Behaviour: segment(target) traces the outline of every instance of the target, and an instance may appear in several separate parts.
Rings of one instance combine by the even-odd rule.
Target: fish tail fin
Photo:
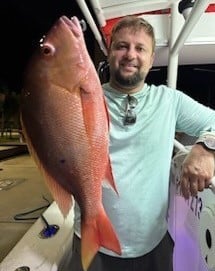
[[[114,177],[113,177],[111,165],[110,160],[109,161],[109,162],[107,166],[106,173],[106,180],[111,186],[113,188],[117,195],[119,195],[114,181]]]
[[[86,271],[91,263],[94,257],[98,251],[101,245],[102,246],[113,251],[118,254],[121,255],[121,249],[119,241],[113,228],[111,223],[104,210],[102,206],[97,217],[92,221],[87,221],[87,223],[82,222],[82,228],[81,233],[82,237],[81,246],[81,250],[82,264],[84,271]]]

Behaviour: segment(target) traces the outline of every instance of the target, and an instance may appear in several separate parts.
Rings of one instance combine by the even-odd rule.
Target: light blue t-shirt
[[[169,177],[171,160],[174,142],[175,132],[178,131],[197,137],[206,132],[215,132],[215,112],[211,109],[202,105],[180,91],[174,90],[163,85],[159,86],[145,84],[142,90],[132,95],[137,99],[138,103],[134,110],[137,117],[135,124],[126,126],[123,123],[125,112],[127,98],[127,94],[121,93],[114,89],[107,83],[103,87],[108,107],[110,118],[110,143],[109,150],[112,169],[115,182],[119,195],[116,194],[111,187],[103,186],[103,204],[107,214],[110,219],[118,237],[121,245],[122,253],[121,257],[136,257],[141,256],[151,251],[161,240],[164,236],[167,230],[167,214],[169,199]],[[79,209],[76,204],[75,211],[75,232],[80,235],[80,216]],[[113,256],[120,256],[113,252],[101,247],[100,251]]]

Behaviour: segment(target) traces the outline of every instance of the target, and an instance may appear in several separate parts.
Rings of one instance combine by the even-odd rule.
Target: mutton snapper
[[[32,57],[26,71],[21,103],[21,121],[27,144],[32,155],[44,175],[47,185],[65,217],[72,205],[72,194],[80,207],[82,219],[81,226],[82,241],[81,246],[82,262],[84,270],[88,268],[99,247],[102,246],[120,254],[121,250],[118,239],[102,204],[102,181],[106,178],[117,193],[112,175],[108,152],[109,130],[108,115],[101,85],[96,71],[88,53],[81,27],[76,16],[70,20],[63,15],[52,27],[44,39],[39,49]]]

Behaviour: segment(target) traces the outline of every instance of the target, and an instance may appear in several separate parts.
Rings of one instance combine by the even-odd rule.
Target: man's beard
[[[130,76],[126,76],[126,77],[121,74],[119,69],[117,70],[115,70],[113,74],[116,82],[121,86],[125,87],[126,88],[135,87],[139,85],[139,83],[143,82],[145,80],[146,76],[146,74],[144,72],[140,73],[141,72],[136,72],[132,75]]]

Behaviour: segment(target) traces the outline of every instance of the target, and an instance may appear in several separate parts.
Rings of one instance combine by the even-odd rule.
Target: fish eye
[[[49,56],[50,55],[54,55],[55,51],[55,49],[53,45],[47,43],[45,44],[40,44],[41,52],[45,55]]]

